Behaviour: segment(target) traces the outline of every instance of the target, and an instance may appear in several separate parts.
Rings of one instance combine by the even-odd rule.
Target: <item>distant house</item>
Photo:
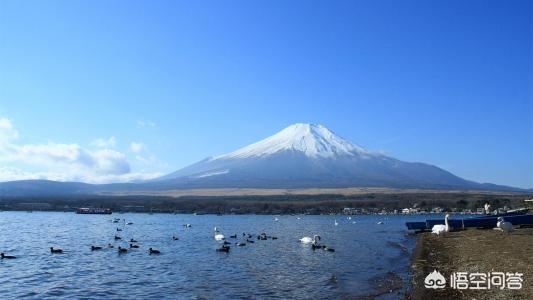
[[[402,210],[402,214],[409,214],[410,213],[410,209],[409,208],[405,208],[403,209]]]

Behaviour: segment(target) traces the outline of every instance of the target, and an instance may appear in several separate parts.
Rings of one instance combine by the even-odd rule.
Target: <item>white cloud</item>
[[[18,133],[13,127],[10,120],[6,118],[0,118],[0,144],[7,142],[10,140],[15,139],[18,137]]]
[[[106,139],[104,138],[98,138],[92,141],[91,144],[92,145],[101,148],[105,148],[114,147],[116,144],[116,138],[113,136],[110,137]]]
[[[117,175],[106,175],[86,173],[66,172],[68,173],[48,171],[44,172],[28,172],[16,168],[4,167],[0,167],[0,182],[7,181],[37,179],[42,179],[58,181],[68,181],[83,182],[97,184],[123,182],[128,182],[146,180],[152,179],[163,175],[165,174],[157,172],[151,173],[134,172],[130,173]]]
[[[135,153],[138,153],[145,149],[145,145],[141,142],[131,142],[130,145],[130,150]]]
[[[126,155],[118,151],[103,147],[112,145],[116,142],[114,137],[102,141],[101,148],[97,150],[89,150],[75,143],[67,144],[50,142],[46,144],[17,144],[18,133],[8,119],[0,117],[0,164],[0,181],[28,179],[44,179],[64,181],[78,181],[94,183],[122,182],[149,179],[162,175],[158,173],[138,173],[132,172]],[[132,144],[132,149],[140,151],[145,148],[143,143]],[[40,171],[30,172],[26,169],[36,169]],[[18,167],[8,167],[14,164]],[[19,168],[23,166],[28,168]]]
[[[156,127],[156,124],[154,122],[148,121],[139,120],[138,122],[137,120],[137,127],[142,128],[152,128]]]

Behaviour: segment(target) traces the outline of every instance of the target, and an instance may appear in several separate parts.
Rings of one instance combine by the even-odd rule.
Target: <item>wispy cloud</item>
[[[45,179],[67,181],[79,181],[96,183],[129,181],[146,179],[161,175],[157,173],[135,173],[131,171],[131,167],[126,155],[116,150],[107,148],[117,143],[114,137],[98,141],[94,145],[101,148],[97,150],[89,150],[75,143],[68,144],[51,142],[44,144],[23,144],[17,143],[18,133],[9,119],[0,118],[0,163],[4,163],[0,170],[0,181],[27,179]],[[20,168],[6,167],[7,163],[29,166],[33,169],[37,168],[43,171],[29,172]],[[141,143],[135,147],[140,151],[145,145]]]
[[[142,128],[152,128],[156,127],[156,124],[154,122],[150,121],[139,120],[138,122],[137,120],[137,127]]]
[[[116,138],[113,136],[112,136],[108,138],[98,138],[92,141],[91,144],[92,145],[101,148],[105,148],[114,147],[116,144]]]
[[[135,153],[139,153],[145,149],[145,147],[144,143],[140,142],[131,142],[130,145],[130,151],[134,152]]]
[[[36,179],[42,179],[58,181],[72,181],[99,184],[115,182],[127,182],[147,180],[155,178],[164,175],[163,173],[155,172],[151,173],[143,172],[133,172],[124,174],[116,175],[111,174],[107,175],[100,175],[96,176],[92,174],[72,172],[56,172],[52,171],[34,172],[28,172],[17,168],[7,167],[0,167],[0,182],[5,181]]]

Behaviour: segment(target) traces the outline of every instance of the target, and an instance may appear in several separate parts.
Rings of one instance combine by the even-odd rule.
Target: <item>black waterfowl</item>
[[[328,246],[324,246],[323,250],[331,252],[335,252],[335,249],[327,247]]]
[[[240,242],[235,243],[236,246],[246,246],[246,243]]]
[[[233,239],[237,238],[237,234],[233,235],[231,235],[230,238],[235,238]]]
[[[230,246],[222,245],[221,248],[216,249],[216,251],[220,252],[224,252],[228,253],[230,250]]]
[[[13,259],[17,258],[15,256],[5,255],[4,253],[0,253],[1,259]]]
[[[272,236],[272,240],[277,240],[278,238],[276,236]]]
[[[119,236],[115,235],[114,239],[116,240],[120,240],[123,239]]]
[[[254,243],[254,241],[252,240],[247,239],[246,241],[249,243]]]
[[[118,252],[119,254],[122,253],[126,253],[128,250],[125,248],[123,248],[119,246],[118,248]]]
[[[231,243],[227,241],[224,241],[223,244],[226,245],[230,245]]]
[[[118,232],[123,230],[120,228],[116,228],[117,233]]]
[[[61,249],[55,249],[52,247],[50,247],[51,254],[52,253],[63,253],[63,250]]]
[[[130,238],[130,243],[135,243],[139,242],[137,241],[132,238],[131,240]]]
[[[91,247],[91,251],[100,250],[103,248],[101,247],[92,245]]]
[[[313,250],[320,249],[324,249],[322,248],[326,247],[318,244],[313,243],[311,246],[311,247]]]
[[[108,243],[108,248],[114,248],[114,245],[110,243]]]
[[[149,254],[160,254],[160,251],[152,248],[149,248]]]
[[[173,236],[172,239],[174,240],[178,240],[180,239],[176,236]]]
[[[139,248],[139,246],[138,245],[130,244],[130,248]]]
[[[193,226],[190,224],[185,224],[183,225],[185,228],[189,228]]]

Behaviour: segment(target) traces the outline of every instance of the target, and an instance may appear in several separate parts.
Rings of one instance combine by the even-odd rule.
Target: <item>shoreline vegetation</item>
[[[262,195],[181,196],[178,197],[149,195],[78,195],[38,196],[0,196],[0,210],[43,211],[73,211],[80,207],[109,208],[114,212],[183,213],[212,214],[380,214],[401,214],[403,209],[409,208],[411,213],[449,212],[460,213],[474,213],[488,203],[494,208],[504,208],[511,209],[525,206],[524,199],[533,198],[533,193],[515,193],[471,191],[454,191],[404,190],[398,193],[392,190],[372,191],[365,192],[334,194],[284,194]]]
[[[412,256],[410,278],[410,291],[406,298],[413,299],[533,299],[533,255],[533,228],[520,228],[508,233],[490,229],[472,229],[455,232],[449,232],[440,236],[426,232],[418,234],[415,249]],[[523,273],[522,289],[511,290],[507,288],[501,289],[494,285],[489,289],[455,289],[450,286],[451,274],[456,272],[479,273],[497,272],[512,273]],[[442,274],[446,280],[446,288],[438,289],[429,289],[424,286],[424,279],[435,270]],[[476,285],[470,281],[470,286]]]

